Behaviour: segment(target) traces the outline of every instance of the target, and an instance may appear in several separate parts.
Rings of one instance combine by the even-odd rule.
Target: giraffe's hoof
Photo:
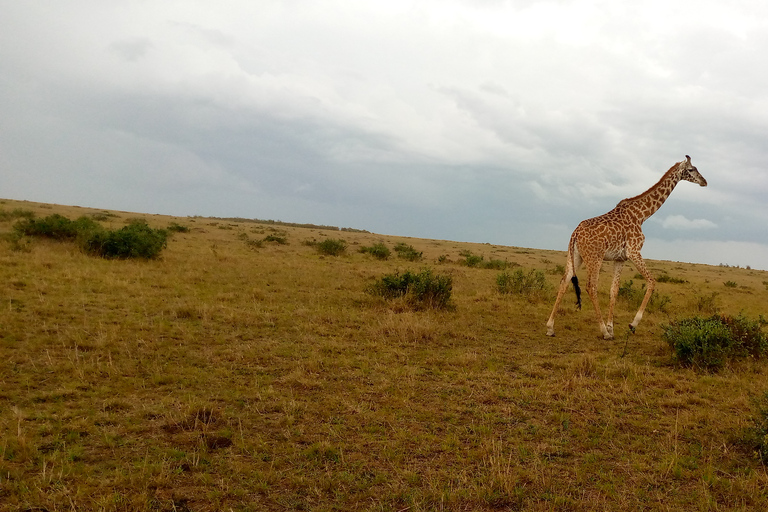
[[[547,334],[547,336],[551,337],[555,337],[555,335],[554,331],[548,331]]]
[[[604,341],[605,340],[613,340],[614,338],[613,334],[607,334],[603,336]]]
[[[635,327],[631,324],[629,324],[629,329],[632,334],[636,333],[635,332]]]

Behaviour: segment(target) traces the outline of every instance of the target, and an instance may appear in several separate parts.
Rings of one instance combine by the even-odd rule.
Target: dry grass
[[[635,311],[619,304],[616,342],[599,340],[589,304],[580,313],[566,306],[558,319],[558,338],[544,336],[551,301],[501,295],[494,290],[498,271],[460,266],[462,250],[544,271],[554,287],[560,277],[549,272],[564,262],[564,253],[217,220],[176,218],[113,212],[101,222],[119,228],[130,218],[143,217],[155,228],[177,223],[191,229],[174,235],[158,261],[110,261],[86,256],[70,245],[38,240],[0,243],[0,506],[2,510],[629,510],[768,510],[768,477],[762,464],[737,442],[751,415],[750,397],[767,390],[765,362],[744,362],[711,376],[674,366],[660,326],[673,318],[697,314],[702,305],[754,317],[767,311],[767,272],[655,261],[650,264],[655,275],[664,272],[687,283],[659,283],[658,290],[672,299],[665,312],[648,313],[633,337],[624,331]],[[453,276],[453,310],[420,312],[364,293],[368,285],[385,273],[426,267]],[[423,261],[378,260],[355,249],[383,242],[390,247],[401,241],[423,252]],[[40,217],[58,212],[71,218],[100,211],[6,200],[0,208],[34,210]],[[350,245],[344,257],[323,256],[302,241],[342,238]],[[277,232],[287,243],[251,243]],[[12,220],[0,220],[0,233],[11,231]],[[628,267],[623,280],[637,279]]]

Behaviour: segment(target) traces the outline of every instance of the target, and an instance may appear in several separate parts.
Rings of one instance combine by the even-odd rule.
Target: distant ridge
[[[342,228],[335,226],[310,224],[308,223],[299,223],[285,222],[277,220],[270,220],[254,219],[235,217],[220,217],[198,216],[193,216],[190,218],[201,219],[212,219],[221,221],[242,222],[247,222],[263,224],[285,226],[290,227],[309,228],[336,231],[352,232],[359,233],[370,233],[370,231],[352,228]]]

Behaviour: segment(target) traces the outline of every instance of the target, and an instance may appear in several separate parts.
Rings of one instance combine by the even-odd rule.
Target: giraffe
[[[674,164],[655,185],[640,195],[620,201],[614,209],[603,215],[582,221],[573,232],[569,241],[565,274],[561,281],[553,309],[547,323],[547,335],[554,336],[554,320],[561,300],[570,280],[573,284],[577,297],[577,307],[582,308],[579,284],[575,273],[582,263],[586,266],[588,277],[586,290],[593,304],[597,321],[605,340],[614,339],[613,324],[614,305],[619,287],[619,281],[624,262],[629,259],[646,280],[647,288],[641,305],[629,327],[634,332],[642,317],[655,286],[655,281],[648,270],[640,252],[645,239],[641,229],[642,224],[659,209],[680,180],[688,181],[704,187],[708,183],[692,163],[689,155],[684,160]],[[607,323],[603,321],[597,295],[597,284],[602,261],[614,261],[614,266]]]

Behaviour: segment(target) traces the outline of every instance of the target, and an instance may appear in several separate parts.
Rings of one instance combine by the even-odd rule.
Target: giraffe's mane
[[[676,170],[680,163],[681,162],[677,162],[667,171],[665,173],[657,183],[644,192],[635,196],[621,200],[617,205],[617,206],[627,205],[627,204],[646,196],[652,192],[663,182]]]

